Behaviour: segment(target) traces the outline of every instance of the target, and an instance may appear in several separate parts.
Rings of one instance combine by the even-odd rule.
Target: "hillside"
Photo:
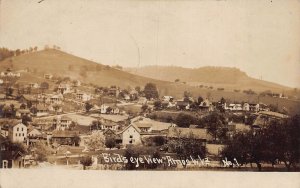
[[[53,74],[55,76],[65,77],[69,77],[73,79],[78,79],[85,83],[91,83],[102,86],[118,85],[124,88],[131,86],[142,86],[149,82],[153,82],[159,85],[163,85],[169,82],[160,81],[135,75],[116,69],[81,58],[58,50],[50,49],[49,50],[45,50],[31,53],[9,58],[4,60],[0,62],[0,70],[4,70],[10,68],[13,70],[29,70],[30,74],[37,77],[43,77],[44,74],[49,73]],[[27,80],[32,82],[35,80],[33,79]],[[26,78],[30,78],[27,75]]]
[[[281,92],[292,89],[278,84],[256,79],[250,77],[245,73],[236,68],[220,67],[213,67],[191,68],[187,68],[172,66],[146,66],[137,69],[135,68],[130,68],[124,69],[133,74],[142,75],[150,78],[174,82],[177,78],[181,82],[185,82],[191,85],[196,86],[203,85],[212,86],[216,88],[225,88],[225,90],[231,90],[237,89],[242,90],[251,89],[258,92],[269,90],[276,92]]]
[[[221,84],[226,89],[222,91],[218,90],[214,86],[214,89],[195,87],[191,84],[185,84],[166,81],[140,76],[120,70],[75,56],[58,50],[48,49],[50,50],[45,50],[21,55],[14,57],[8,58],[0,62],[0,71],[10,68],[14,71],[21,71],[21,77],[18,82],[24,84],[31,82],[35,82],[40,83],[46,80],[42,77],[46,73],[50,73],[56,76],[65,77],[69,77],[73,79],[77,79],[86,84],[93,84],[99,86],[108,86],[115,85],[124,88],[139,86],[143,87],[146,83],[151,82],[156,84],[161,96],[166,95],[173,95],[176,99],[184,97],[183,96],[184,91],[189,91],[194,98],[201,96],[204,98],[208,98],[213,101],[218,101],[223,97],[229,101],[234,102],[262,102],[268,104],[276,104],[280,108],[286,107],[291,114],[300,113],[300,102],[284,99],[268,97],[258,97],[258,95],[248,95],[242,92],[234,92]],[[231,83],[227,85],[234,85],[241,82],[235,80],[247,80],[243,82],[249,84],[245,86],[248,89],[260,84],[264,91],[276,86],[281,87],[275,84],[249,78],[246,74],[241,72],[236,69],[235,72],[236,79],[231,79]],[[164,72],[165,76],[176,79],[180,74],[174,73],[170,73]],[[206,81],[212,77],[219,77],[212,73],[206,73]],[[215,84],[220,84],[222,80],[221,78],[212,78],[215,82]],[[230,69],[229,72],[226,77],[230,77]],[[160,71],[157,75],[163,75]],[[49,86],[54,86],[52,82]],[[21,70],[29,70],[26,72]],[[192,78],[192,73],[190,77]]]

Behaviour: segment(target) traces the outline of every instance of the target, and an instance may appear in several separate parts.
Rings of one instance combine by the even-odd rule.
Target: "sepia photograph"
[[[183,187],[193,185],[232,187],[221,183],[234,181],[234,185],[246,185],[243,179],[250,179],[248,186],[268,186],[277,181],[279,187],[300,187],[300,0],[297,0],[143,0],[0,0],[0,187],[45,187],[55,183],[55,187],[69,186],[90,187],[100,185],[95,182],[107,180],[104,187],[136,187],[132,179],[143,186],[171,183],[172,187]],[[204,184],[193,182],[194,177],[200,181],[207,179]],[[159,178],[166,175],[164,182]],[[121,178],[123,183],[115,184]],[[80,179],[86,183],[76,183]]]

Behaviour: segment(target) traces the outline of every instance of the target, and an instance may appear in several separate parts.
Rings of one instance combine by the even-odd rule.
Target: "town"
[[[233,100],[222,98],[211,100],[210,96],[193,96],[186,90],[179,99],[172,96],[161,96],[155,84],[149,82],[145,86],[123,89],[119,86],[101,87],[83,83],[81,80],[75,80],[68,77],[57,77],[50,73],[45,74],[41,77],[39,82],[23,83],[18,81],[27,70],[14,70],[9,68],[2,71],[0,75],[1,92],[0,97],[0,122],[1,168],[35,168],[40,167],[63,166],[67,168],[92,169],[174,169],[199,168],[199,165],[172,163],[172,166],[165,156],[170,156],[179,160],[185,160],[190,157],[201,158],[208,158],[211,162],[204,167],[219,168],[223,166],[222,158],[241,163],[240,168],[266,168],[299,169],[299,154],[297,150],[297,143],[299,147],[299,116],[292,116],[283,112],[279,112],[275,105],[267,105],[259,101],[255,102],[228,102]],[[253,153],[242,149],[251,143],[251,147],[276,147],[274,145],[287,142],[276,131],[287,134],[291,132],[295,135],[283,135],[298,140],[292,143],[295,147],[277,156],[267,149]],[[133,162],[119,163],[113,158],[106,160],[110,157],[122,155],[126,161],[131,157],[136,158],[148,156],[158,160],[165,159],[163,164],[153,163],[149,164],[143,163],[136,166]],[[261,146],[263,137],[252,135],[266,135],[278,139]],[[282,123],[290,132],[282,131]],[[284,153],[288,153],[293,157],[285,158]],[[230,168],[234,165],[226,165]]]

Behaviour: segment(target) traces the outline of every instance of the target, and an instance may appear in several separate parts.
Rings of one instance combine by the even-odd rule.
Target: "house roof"
[[[184,128],[174,127],[170,127],[167,134],[167,137],[174,138],[188,138],[192,135],[193,135],[195,139],[202,139],[211,140],[212,138],[212,136],[207,133],[207,129],[197,128]]]
[[[36,106],[37,110],[48,110],[47,107],[41,104],[39,104]]]
[[[184,101],[178,100],[177,102],[176,100],[176,104],[180,106],[185,106],[189,105],[189,102],[188,101]]]
[[[126,127],[121,131],[116,134],[121,134],[127,130],[128,128],[133,127],[135,129],[137,129],[135,130],[139,133],[143,132],[136,126],[137,125],[131,124]]]
[[[262,111],[260,112],[259,113],[259,114],[273,117],[278,118],[287,118],[290,116],[276,112],[268,111]]]
[[[135,125],[139,128],[148,128],[152,127],[152,124],[148,123],[136,122],[133,124]]]
[[[52,137],[59,138],[71,138],[76,136],[80,134],[79,133],[78,131],[65,131],[57,130],[52,132]]]
[[[72,121],[72,119],[70,117],[66,116],[62,116],[61,119],[62,120]]]

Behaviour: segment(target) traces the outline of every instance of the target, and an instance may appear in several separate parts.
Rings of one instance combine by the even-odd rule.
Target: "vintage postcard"
[[[241,185],[241,176],[247,177],[250,173],[256,177],[251,184],[255,182],[267,186],[268,181],[280,181],[282,187],[299,187],[300,153],[300,0],[295,0],[197,0],[113,0],[0,0],[0,187],[32,187],[43,185],[47,181],[60,185],[75,185],[69,173],[82,178],[96,179],[100,175],[116,187],[124,185],[134,187],[129,181],[120,185],[114,184],[117,179],[123,179],[134,170],[134,177],[157,178],[167,175],[175,187],[185,187],[183,182],[194,176],[204,178],[208,175],[225,178],[212,181],[217,185],[234,179],[235,185]],[[75,186],[93,186],[94,179]],[[273,177],[267,172],[275,172]],[[277,177],[286,177],[284,181]]]

